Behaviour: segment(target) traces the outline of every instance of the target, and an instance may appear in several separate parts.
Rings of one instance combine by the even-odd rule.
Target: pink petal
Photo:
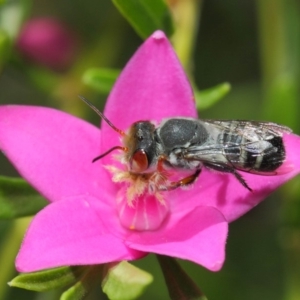
[[[156,253],[190,260],[207,268],[213,271],[217,271],[222,267],[225,257],[225,246],[228,228],[228,225],[223,215],[218,211],[211,207],[195,207],[192,211],[186,210],[183,212],[171,215],[169,222],[157,231],[151,232],[133,233],[127,237],[127,243],[131,248],[142,251]]]
[[[92,163],[92,159],[98,155],[100,131],[95,127],[88,123],[75,117],[53,109],[39,107],[21,106],[2,106],[0,109],[0,148],[15,166],[22,176],[26,179],[39,191],[51,201],[59,200],[65,197],[90,193],[96,195],[100,195],[104,192],[100,189],[101,183],[107,189],[112,186],[111,181],[106,172],[102,170],[101,166]]]
[[[192,207],[200,205],[216,207],[226,218],[229,223],[247,212],[267,197],[273,191],[281,185],[295,176],[300,173],[300,158],[299,154],[300,142],[300,137],[292,134],[288,134],[284,136],[284,140],[286,151],[286,161],[283,167],[289,172],[273,176],[266,176],[256,175],[244,172],[240,173],[254,192],[249,191],[242,186],[232,174],[223,174],[207,170],[203,170],[198,180],[189,190],[180,190],[174,199],[172,208],[174,212],[182,210],[188,205]]]
[[[30,272],[47,268],[71,265],[99,264],[113,261],[130,260],[139,258],[145,254],[131,249],[124,245],[123,241],[110,234],[103,224],[103,219],[109,218],[110,212],[105,206],[102,206],[101,211],[96,211],[91,204],[101,201],[90,197],[82,197],[75,199],[55,202],[44,209],[36,215],[31,224],[26,235],[19,253],[16,260],[16,267],[21,272]]]
[[[156,31],[153,35],[149,37],[137,51],[127,64],[117,81],[108,99],[104,112],[107,118],[111,120],[113,124],[124,131],[128,129],[133,122],[140,120],[155,120],[159,122],[164,118],[178,116],[196,117],[197,115],[192,90],[187,78],[170,43],[162,31]],[[102,151],[106,150],[116,145],[120,144],[118,135],[109,128],[105,122],[102,122],[102,128],[103,132],[102,141]]]

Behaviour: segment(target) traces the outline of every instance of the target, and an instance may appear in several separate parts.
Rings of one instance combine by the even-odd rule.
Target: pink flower
[[[75,57],[77,43],[73,32],[72,32],[63,24],[57,20],[50,18],[36,18],[28,21],[24,24],[17,41],[17,48],[23,55],[25,57],[36,63],[54,70],[57,71],[62,71],[69,67],[73,61]]]
[[[112,175],[104,166],[109,165],[118,166],[111,154],[92,164],[92,159],[112,147],[120,144],[119,135],[103,122],[101,130],[77,118],[62,112],[48,108],[25,106],[2,106],[0,110],[0,147],[22,175],[42,194],[52,203],[36,215],[29,228],[16,260],[17,269],[23,273],[48,268],[69,265],[98,264],[116,261],[137,259],[151,252],[190,260],[214,271],[220,270],[224,261],[228,222],[235,220],[260,202],[273,190],[299,172],[300,168],[300,158],[295,151],[300,145],[300,138],[292,134],[285,134],[284,139],[287,155],[287,166],[291,168],[290,172],[276,176],[262,176],[242,173],[253,192],[249,192],[231,174],[222,174],[204,170],[193,187],[187,190],[178,189],[164,193],[165,207],[152,195],[141,196],[132,207],[127,206],[124,183],[112,183]],[[162,119],[176,116],[197,117],[192,90],[173,50],[162,31],[157,31],[141,46],[124,69],[109,97],[104,113],[109,120],[122,130],[126,130],[134,122],[140,120],[151,120],[159,123]]]

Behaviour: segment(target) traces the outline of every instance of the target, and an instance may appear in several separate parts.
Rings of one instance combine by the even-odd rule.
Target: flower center
[[[169,211],[169,207],[162,194],[157,188],[157,184],[162,184],[165,179],[160,173],[152,173],[138,174],[121,170],[113,166],[108,166],[107,169],[113,174],[112,178],[113,182],[122,185],[117,195],[117,208],[121,224],[126,228],[131,230],[146,231],[158,229],[167,216]]]
[[[117,207],[120,221],[122,225],[126,228],[131,230],[144,231],[150,231],[158,229],[166,218],[169,212],[169,208],[166,202],[163,203],[159,200],[158,200],[154,194],[150,194],[146,192],[136,197],[133,202],[129,205],[126,194],[127,187],[123,186],[119,191],[117,198]]]

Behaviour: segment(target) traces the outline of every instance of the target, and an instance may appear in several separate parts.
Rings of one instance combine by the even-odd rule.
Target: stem
[[[300,4],[293,0],[265,0],[263,1],[257,0],[258,18],[260,39],[261,55],[262,76],[264,97],[264,118],[273,121],[282,123],[291,127],[295,130],[298,125],[299,113],[299,87],[298,89],[299,65],[300,37]]]
[[[11,280],[15,272],[13,267],[15,258],[17,254],[25,232],[29,223],[32,218],[23,218],[13,222],[13,224],[3,242],[3,246],[0,253],[0,264],[1,268],[0,277],[0,286],[4,288],[0,288],[0,299],[4,299],[5,295],[8,291],[8,287],[7,282]]]
[[[164,276],[165,280],[169,293],[170,298],[173,300],[207,300],[206,296],[202,292],[192,279],[188,275],[181,267],[175,258],[170,257],[162,255],[156,255]]]
[[[296,131],[300,129],[299,122],[299,114],[300,110],[299,99],[300,93],[299,88],[300,60],[300,6],[298,1],[290,0],[257,0],[257,4],[259,19],[260,38],[261,48],[261,59],[263,80],[265,116],[267,120],[273,121],[277,121],[289,126]],[[282,209],[285,226],[283,249],[285,256],[285,295],[282,297],[287,300],[295,300],[299,298],[300,292],[299,277],[300,279],[299,235],[300,229],[298,215],[295,220],[295,212],[298,208],[299,189],[293,189],[292,186],[299,186],[299,178],[296,178],[287,184],[282,191],[283,199],[289,198],[290,201],[285,201]]]
[[[174,17],[176,25],[175,27],[176,29],[174,34],[172,38],[173,45],[180,60],[185,69],[189,69],[191,61],[190,61],[194,45],[195,38],[197,33],[200,16],[202,0],[183,0],[171,1],[169,0],[171,8],[173,12]]]
[[[258,16],[260,40],[260,50],[262,70],[262,74],[264,86],[265,89],[268,89],[278,74],[282,73],[286,64],[286,49],[284,31],[284,23],[282,11],[282,5],[281,0],[265,0],[263,1],[257,0]]]

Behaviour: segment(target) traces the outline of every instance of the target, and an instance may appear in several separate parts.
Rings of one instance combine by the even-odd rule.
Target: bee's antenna
[[[117,146],[113,147],[104,153],[96,157],[92,160],[93,163],[98,160],[99,160],[108,154],[115,150],[119,149],[125,151],[127,151],[127,148],[125,147],[120,146]]]
[[[125,136],[125,132],[119,129],[108,120],[97,108],[84,97],[80,95],[78,95],[81,100],[83,101],[99,115],[110,127],[120,134],[120,135]],[[101,158],[100,156],[99,160]]]
[[[119,129],[108,120],[97,108],[84,97],[80,95],[79,94],[79,98],[83,101],[99,115],[110,127],[120,134],[120,135],[125,136],[125,132]],[[113,151],[119,149],[124,151],[128,151],[126,147],[119,146],[115,146],[113,147],[104,153],[98,156],[91,161],[94,162],[101,159],[102,158]]]

